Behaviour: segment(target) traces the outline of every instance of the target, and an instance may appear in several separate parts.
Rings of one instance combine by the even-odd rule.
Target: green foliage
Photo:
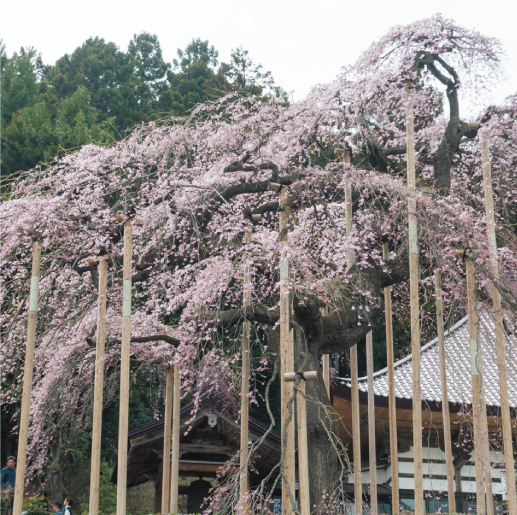
[[[41,501],[42,497],[38,495],[33,497],[24,498],[23,503],[22,511],[24,512],[24,515],[48,515],[46,508]]]
[[[129,57],[118,49],[114,43],[107,43],[101,38],[90,38],[70,55],[66,54],[56,62],[46,75],[45,79],[61,101],[73,95],[80,86],[84,87],[90,95],[92,106],[99,111],[99,122],[115,117],[117,128],[125,128],[134,125],[134,112],[138,107],[138,101],[133,95],[132,81],[134,83],[133,70]]]
[[[0,512],[1,514],[5,514],[7,512],[8,500],[5,496],[1,496],[0,499]]]
[[[32,47],[26,50],[22,47],[19,54],[15,52],[12,57],[8,58],[5,52],[5,46],[0,41],[0,51],[1,73],[2,77],[1,84],[1,95],[2,99],[1,112],[1,121],[2,131],[10,122],[13,115],[20,110],[35,103],[37,92],[37,84],[38,74],[42,69],[41,56]]]
[[[215,70],[218,63],[218,53],[213,46],[210,46],[208,41],[203,41],[199,38],[194,40],[183,50],[177,49],[178,59],[173,60],[175,72],[169,71],[167,79],[170,87],[163,91],[159,101],[161,109],[177,116],[184,116],[198,103],[205,102],[211,98],[224,95],[228,90],[228,85],[224,80],[218,83]]]
[[[36,50],[23,48],[9,58],[0,42],[2,81],[1,89],[2,169],[4,178],[53,159],[84,144],[106,145],[122,138],[137,125],[169,116],[186,116],[197,104],[212,100],[231,92],[267,98],[270,94],[285,98],[285,93],[275,87],[271,74],[252,62],[247,51],[239,47],[233,53],[229,64],[222,63],[219,67],[217,50],[206,41],[195,39],[183,50],[179,48],[172,65],[165,62],[157,36],[144,32],[131,38],[127,52],[123,52],[113,43],[97,37],[88,39],[71,54],[64,55],[52,66],[45,66]]]
[[[229,82],[232,90],[237,92],[246,96],[255,96],[266,100],[270,96],[275,96],[287,102],[287,95],[282,89],[275,85],[274,80],[270,71],[263,71],[263,64],[255,64],[251,59],[248,51],[240,46],[232,51],[230,63],[223,63],[219,73],[222,73]]]
[[[3,130],[2,169],[4,174],[9,175],[21,169],[27,169],[42,161],[48,159],[49,154],[55,154],[58,148],[58,139],[47,106],[42,102],[23,108],[13,115],[11,123]]]
[[[85,144],[92,143],[103,144],[111,141],[109,119],[97,124],[97,110],[90,105],[90,95],[84,86],[80,86],[71,96],[67,98],[61,103],[56,120],[57,135],[60,147],[67,149],[78,147]]]
[[[111,482],[112,469],[107,462],[103,461],[100,466],[99,491],[99,515],[109,515],[116,513],[117,495],[117,486]],[[89,512],[89,504],[83,501],[80,505],[81,513],[88,514]]]
[[[199,103],[213,100],[229,93],[258,96],[262,98],[277,94],[271,74],[252,62],[248,52],[240,47],[232,53],[230,63],[219,63],[217,50],[205,40],[193,39],[185,49],[179,49],[172,64],[165,62],[157,36],[144,32],[131,38],[126,52],[101,38],[90,38],[73,52],[62,57],[52,66],[44,65],[40,54],[33,48],[23,49],[9,56],[0,41],[1,80],[1,111],[3,192],[8,192],[10,178],[38,165],[42,166],[67,152],[86,144],[108,145],[124,137],[135,125],[170,116],[186,116]],[[91,443],[88,432],[64,425],[59,430],[59,435],[55,442],[52,459],[41,478],[57,498],[70,493],[78,503],[87,503],[90,465]],[[152,422],[163,413],[163,399],[158,397],[159,390],[150,375],[142,374],[132,386],[130,405],[130,430]],[[113,403],[103,410],[102,458],[108,468],[115,465],[118,436],[118,403]],[[2,452],[14,453],[17,446],[17,436],[12,431],[13,424],[4,407],[2,419]],[[270,421],[263,400],[253,407],[251,414],[269,426]],[[270,390],[270,402],[277,421],[279,417],[279,380]],[[263,395],[271,372],[257,382],[259,392]],[[106,480],[108,485],[110,474],[106,473]]]

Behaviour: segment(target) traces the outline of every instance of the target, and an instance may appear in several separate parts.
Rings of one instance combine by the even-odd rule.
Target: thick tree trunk
[[[328,431],[338,435],[339,427],[335,417],[329,416],[332,412],[332,407],[328,398],[321,370],[321,355],[317,352],[311,352],[310,348],[305,339],[305,332],[296,324],[294,328],[295,364],[295,369],[300,371],[305,355],[309,359],[303,371],[315,370],[319,372],[317,381],[308,381],[306,385],[307,407],[307,430],[308,448],[310,499],[311,507],[320,505],[325,494],[331,494],[339,478],[337,454],[329,439]]]
[[[308,450],[310,476],[309,478],[311,506],[320,506],[325,493],[331,494],[337,484],[340,473],[338,469],[338,456],[328,437],[327,430],[337,435],[339,431],[339,426],[335,418],[327,417],[332,408],[329,403],[323,379],[319,373],[318,381],[306,383],[306,394],[313,399],[317,399],[323,406],[319,406],[313,402],[309,402],[307,406],[307,417],[308,421],[307,428],[309,445]]]
[[[349,291],[343,290],[343,297],[334,302],[331,314],[322,317],[320,300],[315,296],[294,297],[292,325],[294,332],[294,347],[295,371],[318,370],[318,380],[306,382],[307,406],[308,444],[310,496],[311,510],[314,505],[320,506],[325,493],[332,495],[339,484],[338,456],[328,433],[339,436],[339,424],[333,414],[321,372],[320,356],[325,353],[344,352],[363,338],[380,319],[384,312],[383,288],[407,280],[409,274],[408,263],[404,248],[404,252],[388,263],[389,271],[385,271],[383,267],[373,262],[364,275],[357,269],[357,276],[361,282],[361,288],[368,287],[370,294],[367,299],[351,287]],[[219,312],[218,317],[219,323],[226,327],[242,323],[243,319],[273,326],[280,320],[279,309],[273,310],[261,303],[250,306]],[[268,344],[272,350],[279,353],[279,328],[268,331]],[[372,298],[378,302],[371,304]]]

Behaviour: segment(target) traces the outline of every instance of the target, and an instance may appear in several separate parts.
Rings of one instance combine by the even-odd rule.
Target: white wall
[[[434,460],[441,461],[445,461],[445,454],[442,450],[435,448],[423,448],[423,456],[424,490],[428,491],[443,492],[447,492],[448,488],[446,479],[434,479],[433,476],[447,476],[445,463],[438,463]],[[505,486],[504,480],[505,476],[503,469],[498,467],[504,466],[502,453],[498,452],[491,452],[492,470],[492,479],[503,479],[503,482],[492,483],[493,494],[503,494]],[[475,465],[466,465],[461,469],[462,483],[462,492],[476,493],[476,486],[474,481],[470,481],[465,478],[475,478]],[[377,480],[378,484],[391,482],[391,465],[385,470],[377,469]],[[414,478],[399,477],[399,489],[414,490]],[[403,462],[399,461],[399,474],[414,474],[414,464],[411,462]],[[413,448],[411,447],[410,451],[399,454],[399,458],[413,459]],[[369,483],[370,479],[368,470],[362,470],[363,483]],[[349,477],[349,483],[353,483],[353,477]],[[474,455],[471,460],[475,461]]]

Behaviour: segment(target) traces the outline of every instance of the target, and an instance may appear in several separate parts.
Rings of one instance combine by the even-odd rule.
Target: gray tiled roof
[[[449,402],[470,404],[472,399],[468,323],[467,316],[449,329],[445,334],[445,346]],[[480,317],[479,329],[483,355],[484,381],[487,406],[500,406],[500,396],[495,345],[494,320],[485,314]],[[422,399],[428,401],[441,401],[438,340],[434,339],[421,348],[421,373]],[[506,337],[506,347],[507,371],[510,407],[517,407],[517,340],[514,335]],[[395,363],[395,383],[396,397],[403,399],[412,399],[412,356],[410,355]],[[388,381],[387,368],[374,373],[374,391],[377,396],[388,397]],[[359,390],[367,392],[367,377],[359,378]],[[338,382],[350,387],[350,378],[337,378]]]

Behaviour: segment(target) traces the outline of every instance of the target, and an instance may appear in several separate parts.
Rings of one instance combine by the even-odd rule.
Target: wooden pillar
[[[345,185],[345,208],[346,230],[346,234],[348,238],[353,230],[352,217],[353,219],[352,206],[352,195],[351,186],[348,180]],[[349,269],[353,266],[355,261],[353,252],[351,248],[347,248],[347,268]],[[344,160],[345,166],[350,164],[350,150],[345,150],[344,156]]]
[[[475,285],[474,264],[472,258],[465,255],[466,265],[468,308],[469,342],[470,350],[472,390],[473,419],[475,455],[476,492],[477,508],[477,513],[481,514],[485,514],[485,500],[483,450],[481,443],[482,436],[481,417],[481,406],[482,402],[481,387],[481,370],[479,366],[479,346],[478,323],[475,295]]]
[[[415,491],[415,515],[424,515],[424,510],[422,436],[422,417],[421,394],[420,363],[420,325],[418,265],[418,245],[416,211],[416,198],[410,198],[408,202],[409,244],[410,290],[411,334],[412,368],[413,426],[414,469]],[[407,88],[407,99],[408,103],[406,121],[407,159],[407,183],[410,188],[416,189],[414,134],[414,117],[412,101],[412,90]]]
[[[300,515],[310,515],[311,511],[310,506],[309,477],[308,454],[307,425],[306,396],[305,398],[305,381],[310,380],[317,380],[317,371],[311,371],[305,372],[299,382],[299,387],[301,394],[296,394],[297,414],[298,444],[298,460],[299,482],[299,509]],[[297,373],[286,373],[283,378],[284,382],[294,382],[299,374]]]
[[[126,515],[127,466],[128,440],[128,428],[130,357],[131,317],[132,275],[132,226],[130,221],[126,221],[124,225],[124,244],[123,267],[123,305],[121,355],[120,392],[118,451],[117,482],[117,515]]]
[[[492,477],[489,436],[485,393],[485,389],[483,383],[483,375],[482,377],[481,400],[481,427],[483,434],[482,440],[483,448],[485,480],[486,502],[486,509],[487,515],[494,515],[494,502],[492,484],[493,484]],[[482,358],[480,353],[480,362]]]
[[[394,357],[392,315],[391,290],[391,286],[384,287],[385,313],[386,339],[388,378],[389,418],[390,449],[391,467],[392,507],[392,515],[398,515],[400,510],[399,485],[398,453],[397,436],[396,399],[394,368],[395,359]],[[389,247],[387,242],[383,246],[383,259],[386,263],[389,259]]]
[[[250,337],[251,325],[249,321],[243,323],[242,350],[242,364],[241,403],[241,416],[240,457],[240,504],[240,513],[249,513],[249,509],[248,502],[245,498],[249,489],[249,482],[248,469],[247,465],[249,440],[248,434],[249,428],[249,401],[248,397],[250,368]],[[251,306],[251,280],[250,267],[246,265],[244,271],[244,278],[243,307]],[[251,229],[246,231],[244,242],[246,244],[251,242]]]
[[[362,499],[361,466],[360,419],[359,391],[358,390],[358,371],[357,344],[350,348],[351,389],[352,419],[353,455],[354,489],[355,515],[362,515]],[[352,194],[350,184],[348,180],[345,186],[345,201],[346,233],[348,238],[351,234],[353,229],[352,220]],[[347,266],[350,271],[354,264],[354,255],[352,250],[348,247],[347,252]],[[347,149],[344,154],[344,161],[345,165],[350,165],[350,153]]]
[[[180,365],[176,364],[174,366],[174,385],[173,390],[172,439],[171,468],[170,497],[170,513],[174,514],[178,513],[178,506],[179,470],[180,430],[180,413],[181,391],[181,386]]]
[[[41,255],[41,242],[37,240],[33,240],[33,245],[32,268],[30,289],[27,340],[25,356],[23,386],[20,416],[19,421],[19,435],[14,498],[13,515],[21,515],[23,502],[26,460],[26,453],[28,433],[33,370],[33,366],[38,305]]]
[[[100,257],[98,264],[98,274],[99,278],[98,291],[97,339],[96,344],[95,376],[94,383],[94,401],[92,443],[91,469],[90,492],[89,515],[98,515],[101,448],[102,420],[104,377],[104,363],[105,347],[106,325],[106,299],[107,277],[107,261],[104,257]]]
[[[350,348],[351,385],[352,422],[353,452],[354,488],[355,515],[362,515],[362,494],[361,471],[361,447],[360,436],[361,426],[359,402],[358,375],[357,344]]]
[[[170,503],[169,505],[169,500],[171,461],[171,428],[172,410],[173,388],[174,371],[172,366],[168,365],[167,368],[166,395],[165,401],[164,432],[163,461],[162,476],[161,513],[169,513]]]
[[[330,400],[330,356],[329,354],[326,354],[322,355],[322,372],[323,378],[325,385],[326,391],[329,398]]]
[[[158,482],[156,482],[154,488],[155,492],[154,495],[154,499],[153,514],[157,514],[164,513],[161,509],[161,505],[162,493],[160,490],[160,486]]]
[[[369,446],[370,487],[370,496],[371,502],[370,511],[371,515],[377,515],[378,511],[377,502],[377,487],[376,464],[376,446],[375,423],[375,412],[374,389],[373,372],[374,374],[372,330],[366,336],[367,371],[368,395],[368,424]]]
[[[441,273],[435,270],[436,308],[437,329],[439,348],[440,372],[441,384],[442,412],[444,437],[448,491],[449,513],[456,513],[456,507],[454,483],[454,470],[452,452],[451,433],[451,429],[448,398],[447,381],[445,353],[443,311],[441,281]]]
[[[492,296],[494,312],[494,317],[499,384],[500,389],[503,447],[507,479],[508,505],[510,514],[517,515],[517,499],[514,464],[511,421],[508,392],[508,386],[505,345],[501,296],[493,281],[492,284]],[[495,216],[493,202],[492,179],[489,152],[489,143],[486,133],[482,129],[481,134],[482,157],[483,169],[485,202],[488,240],[491,253],[490,271],[495,280],[499,280],[499,269],[498,265],[495,223]]]
[[[294,369],[294,347],[293,336],[290,326],[290,293],[287,284],[289,277],[289,266],[287,258],[282,258],[280,273],[281,286],[280,299],[280,342],[281,376]],[[285,443],[286,447],[284,463],[284,473],[287,479],[287,484],[282,483],[282,515],[289,515],[293,507],[287,489],[287,485],[294,500],[295,496],[295,438],[294,415],[287,428],[287,438]],[[293,386],[291,382],[281,381],[281,434],[284,435],[284,427],[288,417],[288,410],[287,405],[292,393]],[[287,228],[287,211],[281,211],[279,215],[279,232]],[[286,188],[282,187],[280,191],[280,206],[286,206]],[[287,241],[287,234],[282,240]]]
[[[297,397],[298,436],[299,454],[299,507],[301,515],[310,515],[311,512],[310,507],[309,484],[308,473],[309,475],[308,461],[307,418],[305,392],[305,381],[301,379],[299,386],[303,395]]]

